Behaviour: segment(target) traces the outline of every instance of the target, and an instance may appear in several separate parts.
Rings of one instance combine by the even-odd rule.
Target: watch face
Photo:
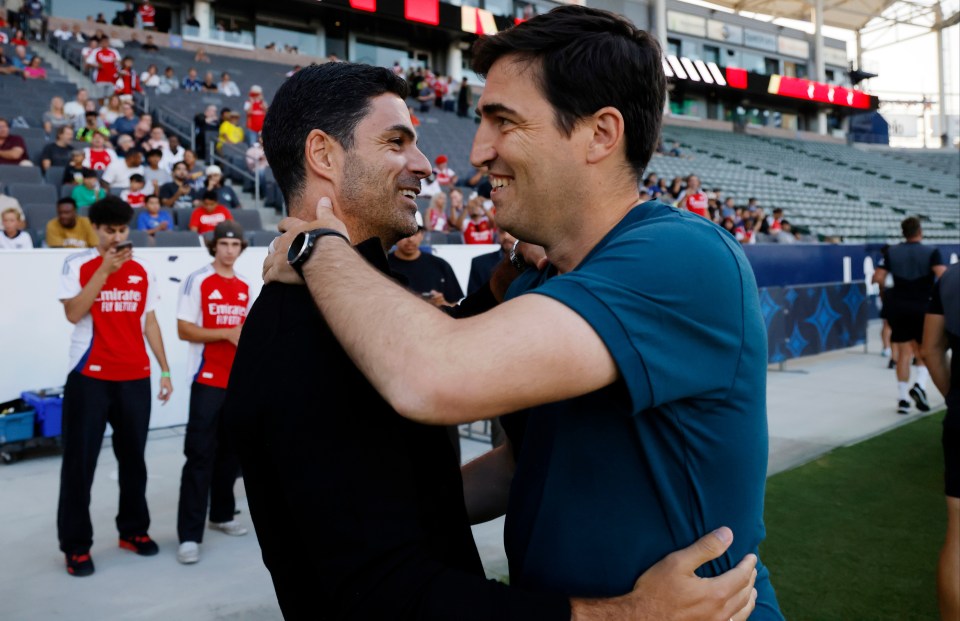
[[[305,232],[300,232],[294,239],[288,251],[288,263],[294,264],[299,256],[302,252],[307,236]]]

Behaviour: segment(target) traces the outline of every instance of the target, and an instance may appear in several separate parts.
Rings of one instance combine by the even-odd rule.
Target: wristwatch
[[[294,239],[288,251],[287,256],[288,263],[291,265],[301,278],[303,278],[303,267],[310,256],[318,238],[326,236],[336,236],[341,238],[350,243],[348,238],[340,232],[333,229],[325,228],[321,228],[299,233]]]
[[[517,254],[517,248],[521,241],[516,239],[509,253],[509,259],[512,266],[521,272],[526,270],[527,265],[523,257]]]

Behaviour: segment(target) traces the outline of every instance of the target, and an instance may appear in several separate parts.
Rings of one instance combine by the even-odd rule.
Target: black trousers
[[[239,473],[239,460],[227,439],[221,422],[223,401],[227,390],[193,382],[191,389],[190,407],[183,452],[187,459],[182,471],[177,524],[179,541],[202,542],[209,498],[210,520],[214,522],[226,522],[233,519],[235,508],[234,485]]]
[[[63,452],[57,524],[60,549],[66,553],[82,553],[89,550],[94,539],[89,510],[92,484],[107,422],[113,427],[112,445],[119,467],[119,509],[116,518],[116,525],[121,537],[146,534],[151,522],[145,496],[147,476],[144,454],[150,417],[151,399],[149,378],[127,381],[107,381],[86,377],[77,372],[70,372],[65,386],[63,408]]]

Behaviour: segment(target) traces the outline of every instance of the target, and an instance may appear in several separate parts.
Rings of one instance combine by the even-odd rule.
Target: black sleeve
[[[462,299],[464,295],[457,278],[451,266],[445,262],[443,267],[444,277],[444,289],[443,293],[446,300],[451,301],[458,301]]]
[[[881,256],[876,266],[876,268],[885,270],[890,272],[889,261],[889,255],[886,249],[881,254]]]
[[[939,248],[934,248],[930,258],[930,268],[941,265],[945,265]]]
[[[479,290],[463,299],[459,305],[451,307],[444,307],[442,310],[454,318],[464,318],[478,315],[491,309],[498,305],[497,301],[489,287],[489,283],[484,283]]]
[[[931,296],[928,307],[926,311],[929,314],[944,315],[945,313],[943,306],[942,298],[940,292],[942,279],[935,283],[932,289]]]
[[[471,262],[471,268],[469,276],[467,289],[468,295],[476,291],[484,284],[481,280],[479,265],[479,257],[475,257]]]
[[[160,186],[159,193],[159,197],[162,199],[167,199],[173,196],[175,192],[174,186],[170,183],[166,183]]]

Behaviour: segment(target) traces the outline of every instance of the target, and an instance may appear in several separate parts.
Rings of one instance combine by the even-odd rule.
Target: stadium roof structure
[[[903,24],[935,29],[957,23],[958,14],[955,2],[941,2],[937,0],[823,0],[823,25],[859,32],[869,25],[873,28],[891,24]],[[814,2],[810,0],[708,0],[713,4],[738,12],[758,13],[774,17],[810,21]]]

